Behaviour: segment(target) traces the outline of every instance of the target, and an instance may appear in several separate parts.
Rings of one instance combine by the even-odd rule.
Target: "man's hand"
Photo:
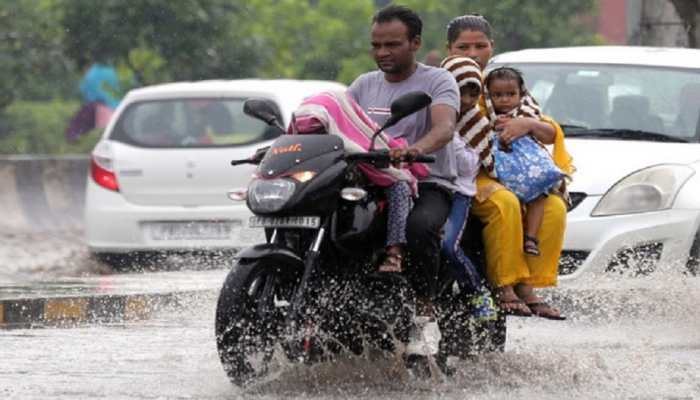
[[[390,150],[389,153],[390,158],[392,161],[392,165],[397,168],[401,167],[402,162],[407,162],[410,164],[417,156],[424,155],[421,149],[414,146],[405,148],[395,148]]]

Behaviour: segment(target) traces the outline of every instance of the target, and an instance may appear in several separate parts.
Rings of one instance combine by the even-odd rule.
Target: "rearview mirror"
[[[284,131],[284,129],[279,120],[277,108],[275,104],[272,100],[260,98],[251,98],[244,101],[243,112],[247,115],[263,121],[269,125],[274,126]]]
[[[427,93],[420,91],[415,91],[404,94],[392,102],[390,107],[391,115],[380,129],[373,135],[370,146],[370,151],[374,151],[374,143],[379,134],[387,128],[395,125],[398,121],[407,116],[418,111],[427,106],[432,102],[432,98]]]
[[[418,111],[427,106],[432,102],[432,98],[427,93],[419,91],[411,92],[405,94],[393,101],[390,107],[391,113],[390,117],[383,126],[383,130],[396,124],[398,121],[407,116]]]

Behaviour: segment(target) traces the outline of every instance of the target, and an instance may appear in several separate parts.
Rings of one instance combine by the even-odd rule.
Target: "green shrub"
[[[3,128],[0,132],[0,154],[82,154],[89,153],[101,135],[101,130],[92,130],[75,143],[69,143],[65,138],[65,131],[71,118],[79,109],[80,103],[76,101],[53,100],[55,101],[36,102],[22,101],[11,104],[0,117],[0,124]]]

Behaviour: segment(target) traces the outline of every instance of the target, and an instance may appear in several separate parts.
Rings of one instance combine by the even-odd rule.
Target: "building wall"
[[[598,31],[606,40],[610,44],[615,44],[622,45],[627,43],[627,13],[625,0],[600,0],[599,6]]]
[[[609,44],[681,47],[687,47],[687,38],[681,21],[675,9],[669,0],[599,0],[598,32],[604,37]]]

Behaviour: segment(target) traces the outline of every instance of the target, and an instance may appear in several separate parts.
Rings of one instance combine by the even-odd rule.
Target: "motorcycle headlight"
[[[606,192],[594,209],[590,216],[605,216],[655,211],[667,209],[671,207],[680,189],[695,172],[693,168],[683,165],[673,165],[667,164],[650,167],[633,173],[622,179]]]
[[[293,181],[286,179],[275,179],[269,180],[255,179],[250,184],[248,190],[248,198],[249,206],[253,212],[267,213],[279,211],[294,194],[295,186]]]

